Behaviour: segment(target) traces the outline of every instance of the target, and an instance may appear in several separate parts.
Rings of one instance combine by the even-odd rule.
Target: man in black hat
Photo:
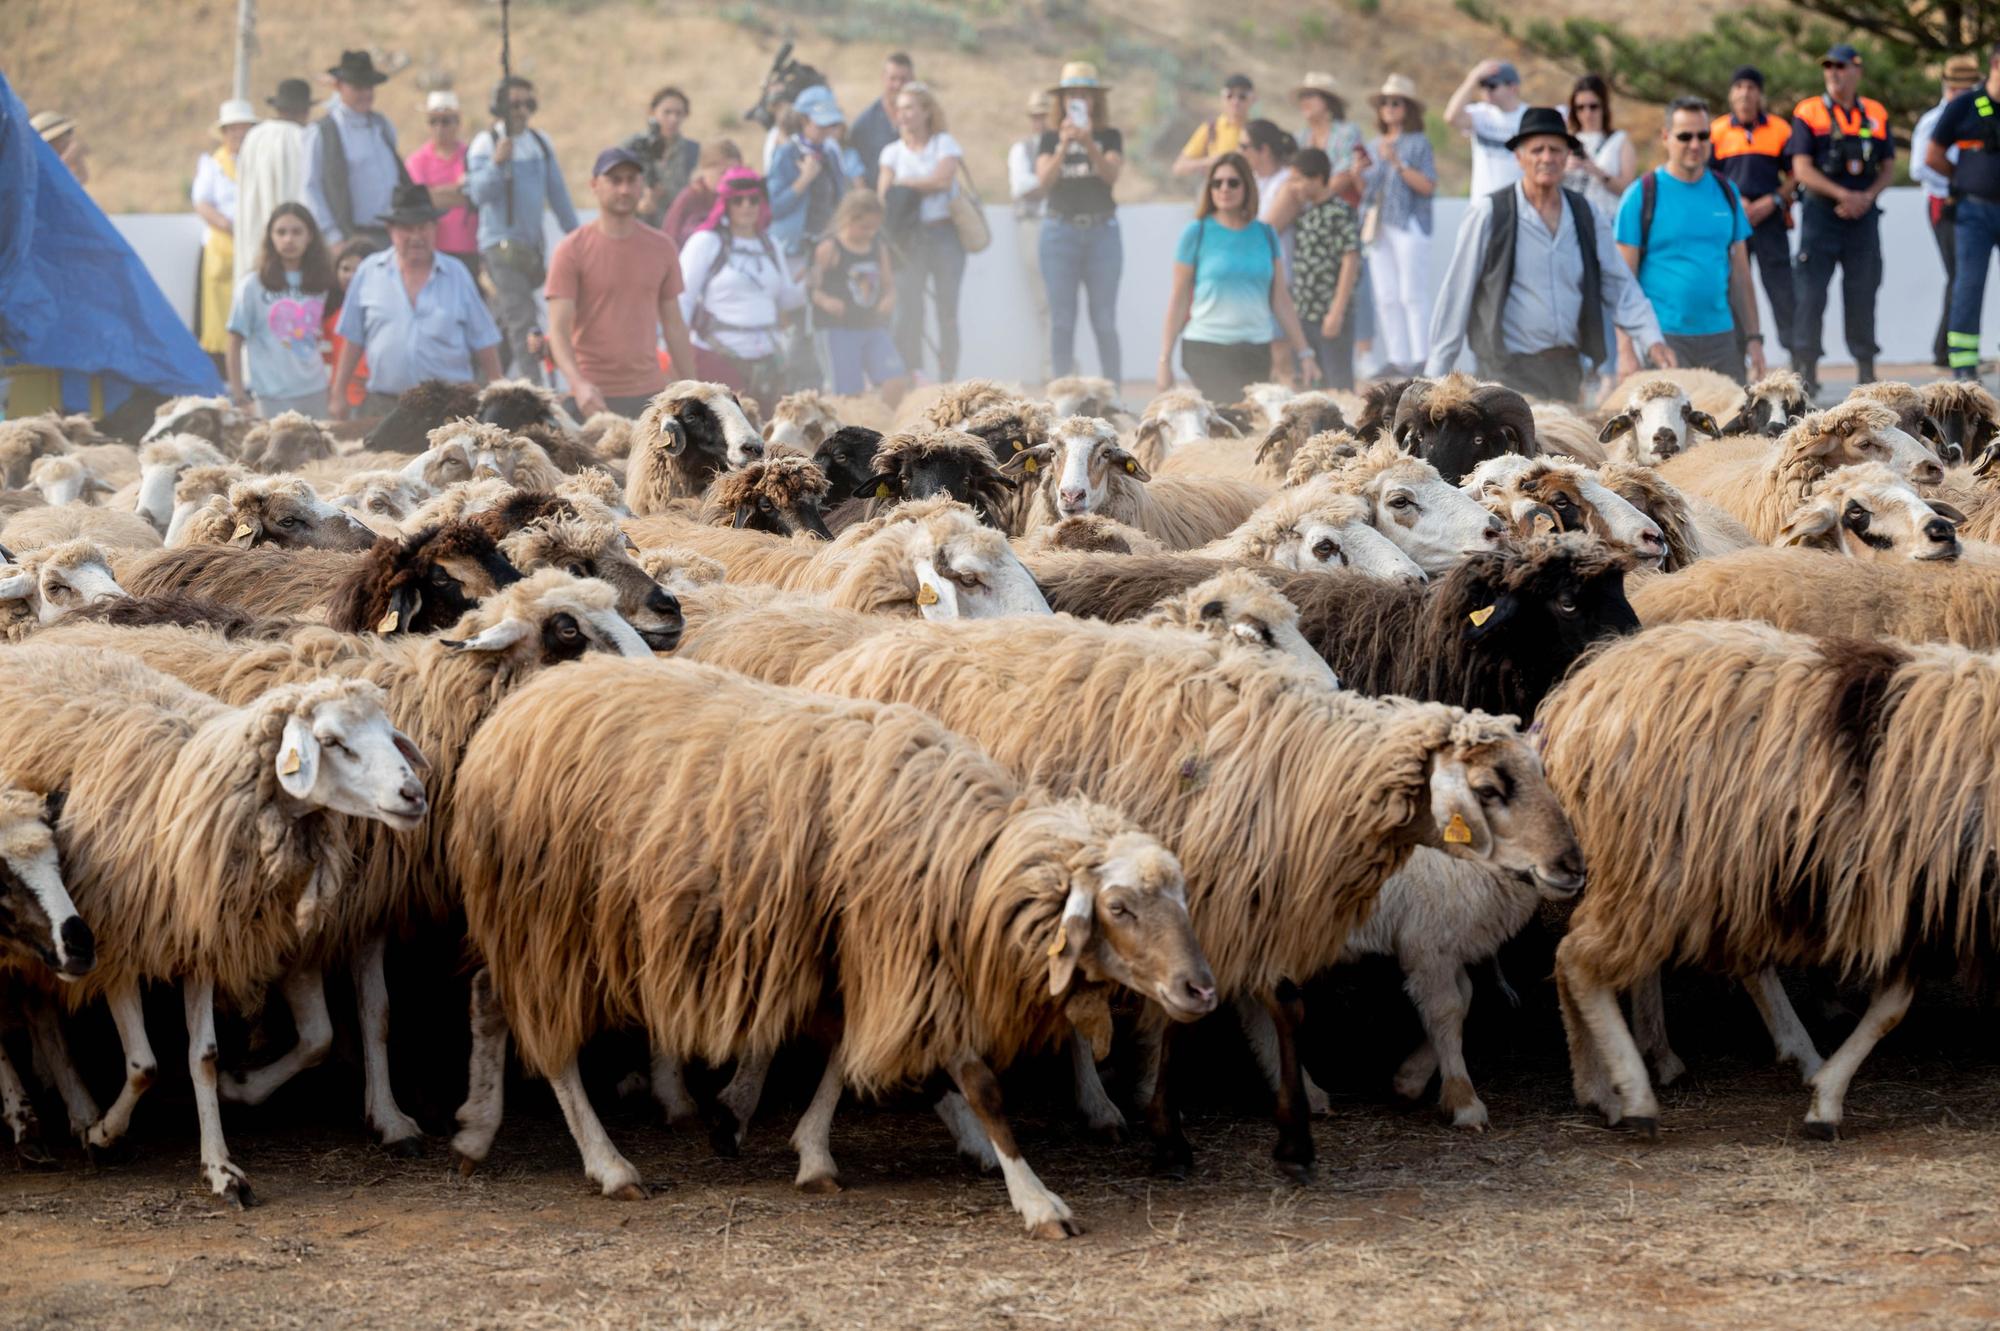
[[[1745,65],[1734,71],[1728,95],[1730,113],[1715,118],[1710,128],[1713,171],[1737,188],[1752,230],[1748,249],[1771,305],[1777,339],[1790,354],[1794,313],[1794,281],[1787,233],[1792,225],[1791,207],[1796,186],[1789,180],[1791,122],[1769,112],[1765,102],[1765,79],[1758,67]]]
[[[376,69],[368,51],[344,51],[339,64],[329,69],[338,95],[309,137],[304,198],[319,224],[330,248],[357,234],[387,243],[383,222],[396,187],[409,181],[397,148],[395,131],[387,118],[374,111],[375,88],[389,77]]]
[[[302,201],[310,131],[308,122],[312,105],[310,86],[301,78],[282,79],[273,95],[265,100],[275,114],[251,128],[236,156],[237,194],[236,234],[249,239],[235,246],[234,277],[237,283],[258,266],[262,248],[261,239],[271,213],[282,203]]]
[[[1561,187],[1570,153],[1583,154],[1559,108],[1530,107],[1507,146],[1515,155],[1523,178],[1470,202],[1433,314],[1427,375],[1435,378],[1452,370],[1463,346],[1471,345],[1481,378],[1498,379],[1528,396],[1573,403],[1580,395],[1583,358],[1602,367],[1612,354],[1604,319],[1606,307],[1642,356],[1661,368],[1675,364],[1648,301],[1616,249],[1611,225],[1581,194]]]
[[[1821,60],[1826,91],[1795,106],[1789,150],[1794,174],[1805,192],[1795,262],[1795,320],[1792,345],[1794,366],[1815,393],[1827,294],[1836,266],[1841,269],[1846,345],[1855,358],[1859,383],[1873,381],[1875,374],[1875,301],[1883,270],[1876,200],[1892,179],[1894,149],[1883,104],[1858,95],[1863,61],[1853,45],[1837,44]]]
[[[369,365],[367,394],[357,413],[364,419],[386,416],[401,394],[425,379],[483,383],[499,377],[500,332],[465,265],[436,251],[436,221],[440,215],[425,185],[405,184],[394,187],[390,205],[382,215],[391,247],[368,257],[356,268],[343,300],[336,332],[344,342],[329,391],[329,418],[341,421],[349,416],[348,385],[364,353]]]

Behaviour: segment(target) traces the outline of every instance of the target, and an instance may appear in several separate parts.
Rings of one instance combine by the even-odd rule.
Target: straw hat
[[[254,107],[245,99],[231,99],[221,104],[213,129],[218,132],[233,125],[253,125],[258,122],[259,117]]]
[[[1315,93],[1344,104],[1346,99],[1332,74],[1321,71],[1308,71],[1293,90],[1294,97],[1307,93]]]
[[[1100,81],[1099,72],[1094,63],[1083,61],[1073,61],[1063,64],[1058,84],[1049,91],[1058,94],[1067,91],[1089,91],[1108,92],[1112,86]]]
[[[1413,79],[1403,75],[1391,73],[1386,79],[1380,90],[1369,98],[1370,105],[1379,107],[1384,100],[1392,97],[1414,102],[1421,102],[1420,92]]]

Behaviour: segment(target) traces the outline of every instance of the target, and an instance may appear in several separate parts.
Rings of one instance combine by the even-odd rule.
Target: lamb
[[[1183,387],[1164,390],[1144,408],[1132,441],[1131,451],[1148,470],[1159,469],[1178,450],[1218,436],[1240,437],[1240,432],[1225,420],[1198,390]]]
[[[1224,537],[1270,496],[1268,488],[1219,478],[1163,478],[1150,486],[1151,474],[1119,444],[1115,430],[1105,421],[1079,417],[1063,421],[1052,431],[1050,443],[1015,455],[1004,466],[1009,475],[1032,476],[1043,470],[1037,499],[1028,512],[1026,531],[1080,513],[1101,513],[1145,531],[1173,549],[1187,550]]]
[[[111,572],[105,551],[87,540],[76,540],[22,552],[0,567],[0,633],[14,642],[78,609],[126,595]]]
[[[1053,419],[1059,420],[1078,415],[1089,416],[1110,420],[1121,415],[1131,418],[1119,399],[1117,386],[1105,377],[1066,376],[1050,380],[1044,390]]]
[[[383,716],[381,692],[363,681],[320,680],[273,690],[246,706],[231,708],[119,653],[31,644],[12,651],[0,676],[0,708],[9,717],[9,743],[0,754],[0,771],[29,791],[65,793],[55,834],[68,868],[70,892],[97,935],[96,968],[53,991],[72,1010],[99,995],[107,997],[125,1049],[126,1082],[117,1102],[86,1130],[86,1144],[97,1149],[119,1140],[156,1069],[139,1002],[140,985],[150,980],[179,982],[183,992],[205,1181],[212,1192],[238,1206],[252,1201],[247,1176],[230,1160],[220,1127],[214,1020],[214,992],[253,1002],[324,906],[338,897],[349,871],[352,825],[340,814],[413,829],[426,813],[421,754]]]
[[[1735,517],[1762,543],[1774,541],[1787,518],[1808,498],[1814,485],[1831,470],[1853,463],[1881,460],[1923,487],[1935,485],[1943,480],[1943,469],[1929,449],[1899,428],[1894,412],[1870,401],[1852,401],[1806,417],[1775,443],[1753,438],[1722,440],[1669,460],[1660,469],[1662,477],[1690,495],[1715,503]]]
[[[1052,525],[1040,527],[1019,540],[1019,549],[1027,554],[1098,553],[1133,555],[1157,555],[1167,553],[1166,547],[1156,539],[1139,530],[1099,514],[1083,514],[1064,518]]]
[[[151,440],[140,449],[141,469],[133,506],[138,516],[151,524],[158,533],[164,534],[175,512],[175,485],[182,473],[193,467],[222,467],[233,463],[215,445],[195,435],[183,434]]]
[[[829,542],[833,538],[820,511],[830,489],[826,475],[806,457],[790,454],[762,459],[716,477],[704,499],[701,518],[711,524],[764,532],[783,537],[804,533]]]
[[[283,988],[300,1035],[296,1046],[271,1064],[221,1083],[223,1099],[259,1104],[291,1077],[323,1060],[332,1042],[320,972],[332,964],[352,965],[364,1050],[366,1119],[388,1147],[412,1150],[422,1138],[418,1125],[397,1107],[387,1076],[387,995],[383,977],[383,947],[388,934],[447,918],[457,905],[456,891],[439,854],[452,811],[455,767],[471,734],[505,694],[538,672],[596,651],[641,658],[650,652],[617,611],[611,587],[557,570],[543,570],[506,589],[453,626],[456,639],[370,638],[306,627],[283,641],[254,646],[205,633],[162,628],[134,631],[73,624],[44,640],[129,654],[226,703],[247,704],[272,688],[328,676],[366,680],[382,689],[389,718],[429,756],[430,819],[417,831],[360,828],[352,848],[357,871],[343,894],[322,906],[313,930],[300,939]]]
[[[1468,478],[1463,488],[1509,524],[1518,537],[1549,530],[1587,531],[1614,547],[1632,552],[1637,567],[1658,567],[1669,553],[1667,541],[1657,524],[1582,465],[1551,457],[1526,458],[1519,455],[1506,455],[1481,464]]]
[[[1714,416],[1693,406],[1685,386],[1673,379],[1660,377],[1638,385],[1626,395],[1627,406],[1604,421],[1597,442],[1611,446],[1605,457],[1654,467],[1689,448],[1689,434],[1697,430],[1715,439],[1723,433]]]
[[[860,496],[876,502],[896,502],[947,496],[972,507],[987,523],[1004,532],[1013,531],[1015,477],[1002,469],[993,450],[982,440],[956,428],[940,428],[888,435],[878,443],[874,458],[875,474],[864,483]],[[875,503],[869,504],[870,516],[879,511]],[[1009,455],[1017,459],[1028,455],[1018,451]]]
[[[1249,652],[1181,632],[1057,619],[993,625],[906,626],[871,635],[812,670],[801,682],[815,690],[916,704],[978,743],[1027,781],[1112,802],[1159,832],[1189,868],[1190,915],[1224,998],[1255,997],[1272,1009],[1281,1051],[1278,1164],[1295,1178],[1309,1174],[1314,1153],[1290,1036],[1297,1014],[1280,990],[1331,965],[1387,878],[1422,844],[1458,858],[1537,876],[1560,890],[1581,885],[1583,863],[1514,721],[1405,699],[1369,699],[1338,690],[1269,652]],[[1165,1163],[1184,1164],[1187,1155],[1160,1082],[1148,1118]]]
[[[1918,389],[1924,413],[1936,424],[1944,450],[1955,450],[1958,459],[1965,462],[1980,462],[2000,435],[2000,402],[1977,381],[1939,380]]]
[[[1688,498],[1651,468],[1621,461],[1607,462],[1598,473],[1604,484],[1654,522],[1666,543],[1667,551],[1660,568],[1667,572],[1677,571],[1698,559],[1756,546],[1758,542],[1746,527],[1714,504]]]
[[[840,418],[823,393],[809,389],[788,394],[777,402],[765,424],[764,435],[767,446],[780,447],[809,456],[842,428]]]
[[[530,683],[502,704],[473,739],[459,773],[460,811],[447,837],[454,874],[465,887],[469,937],[487,967],[475,980],[471,1091],[454,1145],[467,1163],[484,1159],[499,1123],[505,1032],[511,1032],[528,1069],[551,1080],[591,1177],[608,1197],[640,1198],[639,1176],[603,1133],[577,1075],[577,1053],[597,1030],[639,1023],[663,1052],[718,1061],[771,1054],[837,998],[841,1030],[820,1095],[799,1136],[802,1188],[836,1187],[823,1127],[843,1082],[869,1094],[948,1071],[995,1148],[1014,1208],[1038,1238],[1078,1232],[1068,1208],[1035,1178],[1010,1133],[992,1069],[1067,1032],[1066,1011],[1103,1009],[1105,990],[1119,984],[1153,998],[1180,1021],[1211,1011],[1216,991],[1187,919],[1185,882],[1173,856],[1116,812],[1081,800],[1047,801],[916,709],[823,699],[687,664],[587,663]],[[633,816],[608,773],[648,764],[664,744],[677,754],[664,789]],[[769,815],[745,820],[737,800],[714,796],[739,788]],[[607,839],[597,830],[615,800],[627,834]]]
[[[1723,435],[1756,434],[1778,437],[1813,409],[1803,380],[1796,371],[1787,368],[1773,371],[1748,386],[1742,395],[1740,405],[1721,425]]]
[[[89,503],[93,494],[112,493],[115,488],[100,480],[83,461],[73,456],[65,455],[46,455],[35,458],[29,469],[28,482],[49,506]]]
[[[1372,506],[1366,499],[1341,491],[1329,477],[1277,493],[1228,536],[1190,552],[1196,556],[1221,560],[1267,564],[1297,572],[1349,567],[1373,577],[1423,582],[1426,573],[1394,543],[1371,526]]]
[[[337,451],[333,436],[315,421],[301,413],[289,411],[251,427],[244,438],[238,460],[246,467],[267,474],[296,472],[310,462],[333,457]]]
[[[310,483],[290,476],[261,476],[232,485],[226,497],[212,498],[184,524],[179,534],[180,547],[232,545],[240,548],[267,547],[283,549],[363,550],[371,546],[377,535],[351,514],[321,499]]]
[[[158,551],[161,539],[152,526],[137,515],[112,508],[68,505],[61,507],[40,507],[19,512],[0,525],[0,535],[16,549],[33,548],[82,539],[89,540],[109,551],[121,553]]]
[[[1858,385],[1850,391],[1847,401],[1866,401],[1878,403],[1887,407],[1896,414],[1898,428],[1921,441],[1945,464],[1955,464],[1967,461],[1967,456],[1959,452],[1948,452],[1937,422],[1929,415],[1924,398],[1915,387],[1900,381],[1878,381]]]
[[[1808,502],[1794,513],[1780,532],[1779,544],[1824,549],[1861,559],[1894,558],[1933,561],[1958,559],[1962,551],[1955,524],[1965,522],[1964,514],[1941,500],[1926,500],[1899,475],[1879,462],[1846,466],[1828,474]]]
[[[1293,459],[1310,438],[1326,432],[1344,430],[1349,426],[1345,415],[1329,393],[1322,392],[1304,392],[1291,397],[1280,406],[1255,455],[1268,478],[1279,481],[1288,474]]]
[[[1578,1102],[1646,1136],[1656,1135],[1659,1112],[1642,1059],[1617,1005],[1617,991],[1646,983],[1666,965],[1695,964],[1756,983],[1753,993],[1809,1072],[1808,1136],[1837,1137],[1848,1083],[1874,1044],[1901,1018],[1911,998],[1910,957],[1921,946],[1963,957],[1992,948],[1989,829],[1999,786],[1988,777],[1995,742],[1986,701],[1999,681],[1995,658],[1952,647],[1801,637],[1761,624],[1698,623],[1653,628],[1587,662],[1548,702],[1541,721],[1549,776],[1574,818],[1595,878],[1556,953],[1556,973]],[[1875,992],[1857,1029],[1823,1065],[1775,982],[1774,967],[1828,966],[1871,983]]]
[[[1599,404],[1599,411],[1607,418],[1623,412],[1653,390],[1652,385],[1665,382],[1676,387],[1688,398],[1694,410],[1719,421],[1737,414],[1739,405],[1745,404],[1745,391],[1737,382],[1718,372],[1699,368],[1674,368],[1661,370],[1643,370],[1621,381]],[[1759,383],[1766,386],[1781,382],[1772,375]]]
[[[1430,462],[1449,483],[1457,486],[1478,463],[1505,453],[1535,454],[1539,451],[1533,415],[1522,395],[1501,385],[1481,383],[1456,372],[1436,381],[1414,379],[1399,396],[1389,433],[1399,447]]]
[[[211,598],[266,615],[297,617],[323,615],[331,626],[343,632],[432,633],[452,626],[484,596],[519,579],[519,572],[508,563],[489,534],[471,523],[451,522],[399,539],[382,537],[366,552],[241,550],[231,547],[200,547],[163,551],[129,563],[122,571],[124,582],[136,597],[171,593]]]
[[[625,490],[626,505],[635,516],[664,512],[672,499],[698,499],[717,474],[763,456],[764,442],[751,427],[737,396],[724,385],[695,381],[679,381],[655,396],[636,422]]]

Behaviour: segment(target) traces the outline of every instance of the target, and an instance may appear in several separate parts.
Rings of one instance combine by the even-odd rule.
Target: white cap
[[[218,130],[234,125],[254,125],[261,118],[248,100],[232,99],[221,104],[215,126]]]
[[[425,107],[426,113],[441,111],[459,112],[461,108],[459,98],[454,91],[445,89],[431,91],[427,96]]]

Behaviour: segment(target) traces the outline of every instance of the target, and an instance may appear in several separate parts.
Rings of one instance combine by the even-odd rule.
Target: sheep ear
[[[1918,421],[1918,436],[1929,441],[1941,450],[1947,445],[1937,421],[1926,413]]]
[[[1957,526],[1963,527],[1968,520],[1967,516],[1960,510],[1954,506],[1941,500],[1931,499],[1925,499],[1926,503],[1934,512],[1950,521]]]
[[[902,479],[899,473],[886,472],[873,475],[858,489],[857,494],[864,499],[888,500],[898,498],[902,492]]]
[[[392,728],[391,733],[392,743],[401,754],[419,779],[426,777],[432,769],[429,761],[414,741],[402,732]]]
[[[86,491],[110,494],[116,492],[116,488],[97,476],[93,475],[86,480]]]
[[[421,608],[421,594],[417,588],[406,585],[397,588],[391,595],[389,611],[372,627],[377,634],[386,635],[410,631],[411,624]]]
[[[1029,483],[1028,478],[1037,477],[1048,465],[1053,455],[1053,448],[1047,444],[1018,449],[999,464],[1002,475],[1018,484]]]
[[[1826,507],[1816,504],[1803,507],[1793,514],[1780,531],[1776,544],[1783,546],[1830,548],[1835,544],[1834,538],[1837,525],[1837,515]]]
[[[1449,853],[1460,850],[1474,859],[1486,859],[1492,852],[1493,838],[1479,800],[1471,789],[1462,764],[1441,754],[1437,759],[1430,781],[1432,818],[1442,847]]]
[[[58,788],[46,792],[44,798],[44,819],[52,829],[59,823],[65,808],[68,797],[68,790]]]
[[[1094,896],[1088,888],[1073,884],[1066,900],[1063,913],[1056,926],[1055,934],[1048,949],[1050,995],[1060,997],[1070,988],[1083,953],[1090,943],[1094,926]]]
[[[662,415],[657,423],[664,438],[664,450],[668,456],[678,456],[685,450],[687,443],[687,433],[676,415]]]
[[[1468,615],[1468,622],[1464,640],[1469,643],[1476,643],[1497,631],[1510,621],[1518,611],[1519,602],[1511,592],[1500,592],[1491,604],[1473,609]]]
[[[1722,432],[1711,414],[1694,409],[1691,405],[1684,405],[1682,413],[1684,420],[1691,428],[1707,434],[1712,438],[1720,437]]]
[[[443,645],[456,651],[471,652],[501,652],[507,650],[528,636],[534,627],[519,617],[511,616],[466,640],[458,641],[445,640]]]
[[[742,529],[747,525],[756,510],[755,503],[745,502],[738,505],[733,516],[731,527],[737,529]]]
[[[18,572],[0,579],[0,601],[12,601],[26,599],[34,593],[38,581],[32,573]]]
[[[1215,421],[1225,427],[1229,437],[1242,438],[1246,436],[1255,417],[1255,405],[1245,402],[1215,409]]]
[[[233,531],[230,544],[245,548],[254,547],[260,534],[260,524],[249,521],[239,521]]]
[[[1632,430],[1635,425],[1635,417],[1629,411],[1613,417],[1605,423],[1598,436],[1599,443],[1607,443],[1618,435]]]
[[[320,746],[306,718],[294,715],[288,718],[284,727],[277,759],[276,771],[281,788],[293,798],[302,800],[308,797],[315,785],[320,758]]]
[[[1113,467],[1120,469],[1140,482],[1151,481],[1151,473],[1130,453],[1121,447],[1112,447],[1106,451],[1106,457]]]
[[[2000,437],[1988,444],[1971,466],[1975,475],[1985,476],[2000,458]]]

